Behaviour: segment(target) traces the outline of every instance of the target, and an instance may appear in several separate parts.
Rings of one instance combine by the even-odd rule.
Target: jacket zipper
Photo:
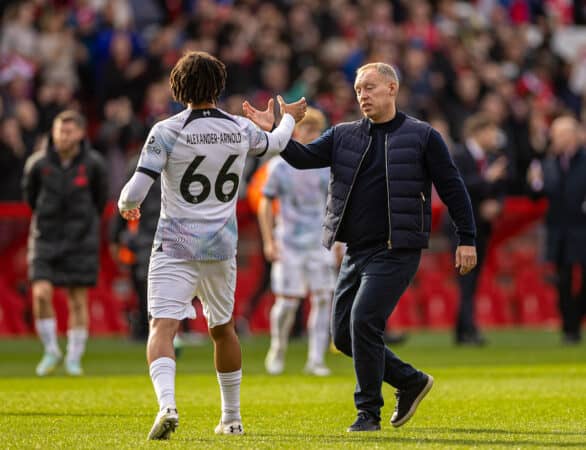
[[[425,231],[424,230],[424,208],[426,200],[423,192],[420,192],[421,202],[421,232]]]
[[[385,134],[385,144],[384,148],[385,154],[385,165],[386,183],[387,201],[388,223],[389,231],[387,243],[387,247],[389,250],[392,249],[391,232],[391,217],[390,198],[389,185],[388,162],[388,150],[387,143],[388,135]]]
[[[351,185],[347,196],[346,197],[343,208],[341,216],[337,226],[334,232],[334,240],[336,236],[343,219],[344,215],[351,193],[352,189],[354,185],[361,166],[366,155],[369,150],[372,141],[372,137],[369,137],[369,140],[366,149],[363,154],[361,158],[358,166],[353,177]]]

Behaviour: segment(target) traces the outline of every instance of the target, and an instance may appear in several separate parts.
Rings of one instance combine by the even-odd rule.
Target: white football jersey
[[[224,260],[232,257],[236,254],[237,234],[236,210],[237,194],[247,154],[262,156],[269,148],[269,136],[246,118],[229,114],[219,109],[193,110],[189,108],[180,113],[154,125],[141,152],[137,170],[154,177],[161,173],[161,211],[153,246],[172,257],[191,260]]]
[[[321,248],[322,223],[324,218],[330,172],[329,168],[305,170],[298,170],[289,165],[280,157],[275,157],[269,163],[267,180],[263,188],[263,194],[270,198],[278,198],[280,207],[276,220],[275,238],[284,246],[296,250],[315,250]]]

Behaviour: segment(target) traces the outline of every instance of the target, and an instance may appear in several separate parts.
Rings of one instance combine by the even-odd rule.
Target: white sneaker
[[[328,376],[331,374],[331,370],[323,363],[310,363],[308,362],[305,367],[304,370],[305,373],[311,375],[319,376],[323,377]]]
[[[165,407],[159,411],[155,419],[155,421],[148,435],[148,440],[168,440],[172,431],[173,433],[179,424],[177,408],[172,407]]]
[[[233,421],[226,423],[221,422],[216,426],[215,430],[215,434],[234,435],[243,435],[244,431],[243,426],[241,421]]]
[[[44,353],[43,357],[39,363],[36,368],[36,374],[39,376],[45,376],[49,375],[54,372],[56,368],[60,363],[63,355],[58,354],[48,353]]]
[[[84,372],[81,366],[80,361],[70,361],[66,360],[65,363],[65,369],[67,374],[71,376],[80,376],[84,374]]]
[[[284,357],[284,352],[275,350],[271,348],[267,354],[265,361],[265,368],[268,373],[272,375],[278,375],[283,373],[285,364]]]

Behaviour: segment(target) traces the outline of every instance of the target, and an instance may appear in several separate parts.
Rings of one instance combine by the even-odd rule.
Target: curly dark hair
[[[170,76],[170,85],[174,99],[179,102],[185,105],[190,103],[195,104],[206,102],[211,103],[216,103],[225,86],[226,78],[226,69],[224,64],[218,59],[206,52],[200,51],[192,51],[185,54],[176,64],[172,70]]]

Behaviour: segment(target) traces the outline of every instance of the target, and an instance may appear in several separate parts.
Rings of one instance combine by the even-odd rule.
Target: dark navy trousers
[[[386,382],[398,389],[405,389],[420,381],[422,373],[398,358],[385,344],[383,338],[387,320],[417,271],[421,254],[420,249],[388,249],[385,245],[347,252],[342,263],[335,291],[331,325],[334,344],[343,353],[353,358],[357,382],[354,396],[356,408],[361,411],[366,411],[380,421],[380,410],[384,403],[382,395],[382,381]]]

